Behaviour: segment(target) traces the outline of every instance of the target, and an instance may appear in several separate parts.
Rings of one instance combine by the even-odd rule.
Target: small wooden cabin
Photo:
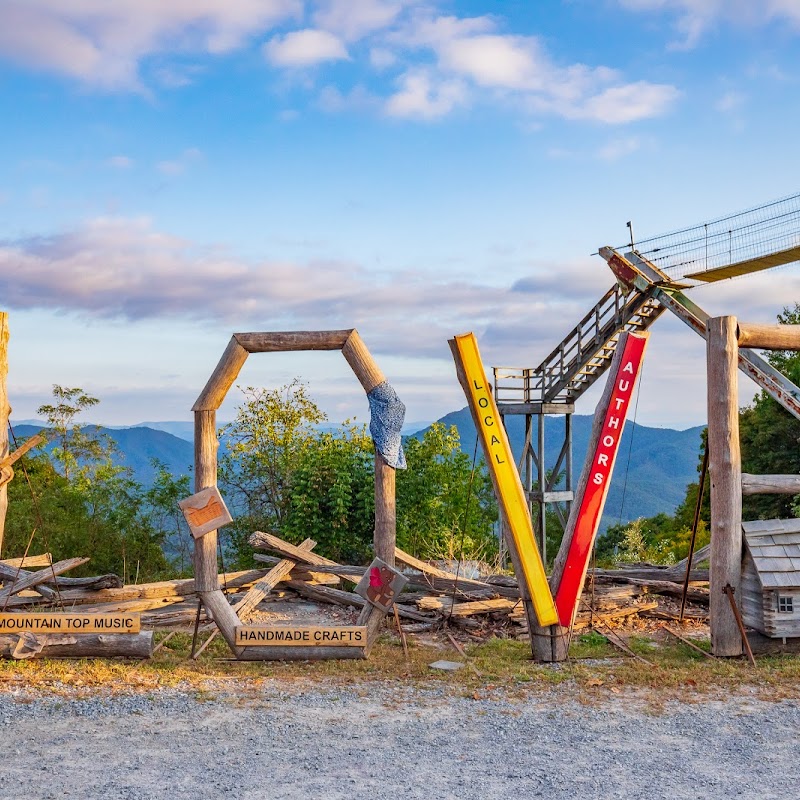
[[[745,545],[743,555],[740,605],[744,624],[768,637],[777,638],[800,637],[800,519],[782,519],[742,522]]]

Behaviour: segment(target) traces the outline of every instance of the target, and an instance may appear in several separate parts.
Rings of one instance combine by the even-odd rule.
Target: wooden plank
[[[118,614],[58,613],[0,613],[0,634],[28,632],[35,633],[93,634],[106,633],[127,634],[138,633],[140,629],[140,617],[136,614]]]
[[[502,598],[455,603],[449,597],[428,597],[417,602],[417,607],[423,611],[439,611],[448,616],[461,617],[511,610],[521,605],[521,601]]]
[[[743,643],[735,615],[723,590],[727,585],[733,588],[735,600],[740,585],[742,548],[742,490],[740,441],[739,437],[737,320],[734,316],[709,318],[706,331],[707,345],[708,437],[711,488],[710,623],[713,654],[719,656],[737,656],[742,653]]]
[[[39,585],[53,579],[53,577],[68,571],[88,562],[90,558],[73,558],[60,561],[38,572],[24,572],[20,571],[18,579],[10,585],[0,590],[0,602],[19,592]]]
[[[465,393],[473,420],[477,429],[498,502],[502,508],[504,521],[510,534],[508,543],[515,567],[521,569],[517,576],[520,585],[524,582],[535,612],[536,619],[540,625],[547,626],[559,621],[540,553],[535,542],[529,510],[508,438],[493,396],[489,390],[476,339],[473,333],[454,337],[450,342],[458,379]]]
[[[392,568],[395,564],[396,522],[396,470],[387,463],[376,447],[374,453],[374,486],[375,518],[373,540],[375,555]]]
[[[742,525],[744,532],[749,535],[770,534],[774,531],[779,531],[787,533],[800,533],[800,518],[794,518],[790,519],[777,519],[763,520],[743,521]]]
[[[365,626],[309,626],[287,625],[251,625],[236,627],[236,645],[242,647],[279,645],[285,647],[364,647],[367,643]]]
[[[48,566],[53,563],[51,553],[44,553],[46,554],[7,559],[1,560],[0,565],[17,568],[20,567],[30,568]]]

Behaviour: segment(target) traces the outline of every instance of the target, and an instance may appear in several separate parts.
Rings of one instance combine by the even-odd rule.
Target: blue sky
[[[629,219],[639,239],[799,192],[800,2],[796,0],[577,0],[503,3],[394,0],[114,0],[0,0],[0,281],[12,334],[9,386],[15,418],[32,417],[54,383],[82,387],[102,399],[94,419],[112,424],[190,418],[190,408],[234,331],[357,328],[416,420],[434,419],[464,404],[445,340],[456,333],[475,330],[487,365],[536,366],[614,281],[603,260],[589,255],[602,245],[625,243]],[[666,315],[654,326],[636,418],[646,424],[682,427],[705,422],[704,343]],[[332,419],[367,416],[365,399],[341,356],[320,353],[252,357],[239,384],[277,386],[301,375]],[[795,266],[692,291],[695,301],[709,310],[765,322],[800,297],[800,270]],[[591,413],[593,393],[577,409]],[[742,401],[754,391],[743,379]],[[220,416],[230,416],[236,393]]]

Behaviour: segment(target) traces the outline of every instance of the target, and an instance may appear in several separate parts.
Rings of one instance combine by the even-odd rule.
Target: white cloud
[[[369,58],[371,66],[376,69],[382,70],[392,66],[397,62],[398,58],[396,54],[391,50],[380,47],[375,47],[370,49]]]
[[[716,103],[714,108],[723,113],[730,113],[738,110],[744,103],[746,99],[742,93],[734,90],[731,90],[724,93]]]
[[[608,161],[616,161],[635,152],[641,148],[641,141],[636,137],[630,137],[622,139],[617,139],[609,142],[600,149],[598,154],[601,159]]]
[[[679,49],[689,49],[695,47],[704,35],[720,23],[730,24],[744,28],[756,27],[775,22],[783,22],[800,29],[800,2],[796,0],[617,0],[624,7],[633,11],[644,12],[665,11],[677,15],[675,27],[679,34],[679,39],[671,43],[672,47]]]
[[[122,155],[117,155],[109,158],[107,161],[107,165],[118,169],[129,169],[133,166],[134,162],[130,157]]]
[[[285,67],[306,67],[329,61],[345,60],[349,58],[347,50],[342,41],[333,34],[327,31],[315,29],[305,29],[272,38],[263,48],[264,55],[274,65]]]
[[[611,124],[622,124],[662,115],[677,101],[680,93],[675,87],[641,81],[631,84],[611,87],[571,107],[562,109],[564,116],[581,119],[586,119]]]
[[[624,124],[665,113],[680,94],[674,86],[641,81],[626,83],[618,71],[604,66],[593,67],[579,63],[560,65],[546,52],[540,38],[497,33],[495,20],[487,16],[471,18],[417,16],[391,40],[412,48],[430,49],[436,57],[436,67],[424,73],[429,85],[446,85],[455,80],[460,92],[458,102],[450,104],[450,109],[466,103],[471,96],[515,102],[536,114],[553,114],[572,119],[585,119],[608,124]],[[410,107],[430,108],[428,117],[449,111],[443,104],[427,104],[418,99],[426,96],[424,80],[415,77],[414,83],[405,94]],[[407,73],[416,76],[420,71]]]
[[[178,50],[221,53],[234,49],[248,38],[263,32],[279,21],[299,15],[302,10],[301,0],[202,0],[81,0],[74,2],[59,0],[0,0],[0,56],[28,67],[65,75],[95,86],[112,89],[131,89],[139,86],[138,68],[142,59],[155,53]]]
[[[413,117],[425,119],[434,119],[448,114],[455,108],[466,103],[466,92],[463,82],[456,80],[439,80],[426,70],[413,70],[402,75],[399,80],[400,90],[386,100],[385,111],[387,115],[395,117]]]
[[[164,160],[157,163],[156,169],[163,174],[169,176],[175,176],[184,173],[189,166],[203,157],[201,151],[196,148],[188,148],[182,152],[178,158],[171,160]]]
[[[355,41],[370,33],[389,27],[396,19],[404,7],[409,5],[409,0],[320,0],[318,9],[313,16],[313,21],[319,28],[337,33],[348,41]]]
[[[497,347],[508,341],[529,342],[531,335],[551,341],[553,324],[560,331],[565,318],[579,318],[613,281],[611,274],[585,269],[586,264],[531,266],[529,277],[507,287],[481,283],[465,278],[437,278],[427,268],[399,273],[379,272],[350,262],[320,261],[297,263],[268,259],[252,262],[237,257],[222,247],[198,248],[194,243],[155,229],[148,219],[100,218],[65,233],[0,242],[0,279],[7,288],[3,299],[7,309],[62,311],[100,318],[137,320],[154,319],[219,321],[242,330],[263,325],[266,317],[272,329],[317,329],[367,326],[377,347],[404,355],[446,355],[446,338],[467,329],[487,332],[487,346]],[[582,280],[570,280],[582,272]]]

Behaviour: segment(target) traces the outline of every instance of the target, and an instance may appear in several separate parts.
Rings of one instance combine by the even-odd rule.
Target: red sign
[[[629,334],[616,375],[612,376],[614,386],[599,439],[592,457],[589,478],[580,501],[580,507],[561,580],[554,598],[561,626],[567,627],[571,625],[588,566],[589,558],[604,506],[629,404],[640,368],[647,340],[646,336]]]

